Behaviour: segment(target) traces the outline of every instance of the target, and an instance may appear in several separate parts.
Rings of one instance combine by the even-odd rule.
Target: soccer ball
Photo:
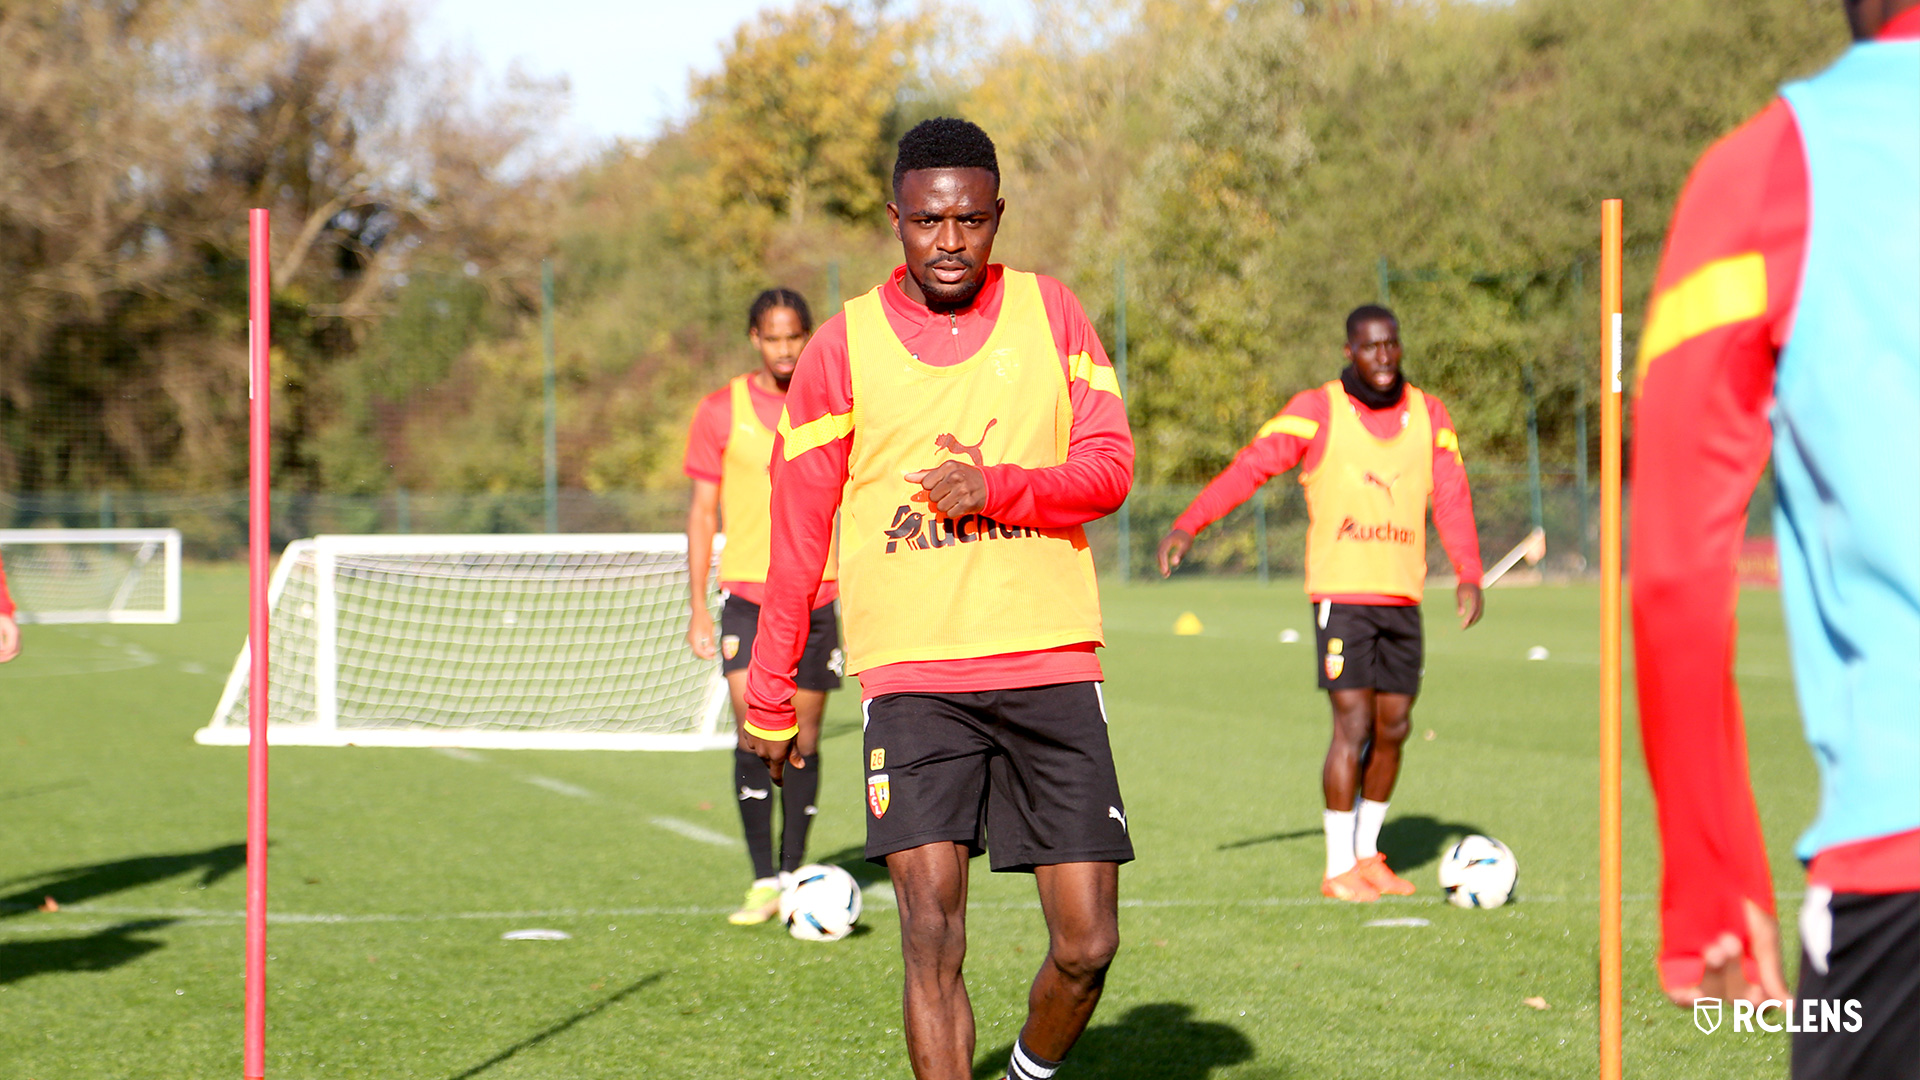
[[[1457,843],[1443,856],[1438,869],[1439,883],[1451,903],[1461,908],[1494,908],[1503,905],[1510,898],[1517,876],[1517,862],[1508,848],[1497,840],[1481,835],[1469,835]]]
[[[818,864],[805,866],[792,873],[792,884],[780,895],[779,916],[793,937],[800,940],[828,942],[840,940],[851,932],[862,910],[862,899],[858,884],[848,872],[838,867]]]

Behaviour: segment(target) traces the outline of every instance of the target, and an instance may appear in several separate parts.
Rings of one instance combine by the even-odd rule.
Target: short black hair
[[[778,308],[787,308],[793,310],[799,318],[804,332],[812,332],[812,320],[809,307],[803,296],[795,290],[782,287],[763,290],[754,300],[749,310],[748,333],[753,333],[759,329],[761,319],[768,311]]]
[[[899,140],[892,178],[893,189],[897,197],[904,176],[907,172],[924,169],[981,168],[991,172],[997,185],[1000,175],[994,143],[984,130],[970,121],[951,117],[938,117],[919,122]]]
[[[1347,340],[1353,340],[1359,328],[1363,323],[1380,320],[1392,321],[1397,327],[1398,321],[1394,313],[1386,306],[1375,304],[1364,304],[1354,309],[1346,318],[1345,324]]]

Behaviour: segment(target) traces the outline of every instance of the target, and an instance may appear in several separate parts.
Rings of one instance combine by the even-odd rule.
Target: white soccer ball
[[[851,932],[862,910],[861,890],[852,875],[838,866],[806,865],[792,873],[790,886],[780,895],[779,916],[793,937],[800,940],[830,942],[842,939]]]
[[[1450,903],[1463,908],[1497,908],[1510,898],[1517,876],[1517,863],[1511,851],[1499,841],[1483,835],[1470,835],[1459,841],[1443,856],[1438,869],[1438,880]]]

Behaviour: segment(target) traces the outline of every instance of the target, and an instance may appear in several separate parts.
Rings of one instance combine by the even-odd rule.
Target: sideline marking
[[[739,839],[716,832],[694,823],[671,817],[657,816],[649,819],[650,823],[657,827],[695,841],[718,846],[733,848],[743,846],[743,842]]]
[[[553,778],[536,775],[528,775],[521,777],[525,782],[559,794],[574,798],[589,799],[595,798],[595,794],[587,789]]]

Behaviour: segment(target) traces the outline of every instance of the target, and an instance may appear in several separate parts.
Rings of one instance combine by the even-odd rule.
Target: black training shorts
[[[831,601],[812,610],[806,645],[796,673],[796,686],[802,690],[831,691],[840,689],[844,661],[837,624],[837,603]],[[744,670],[749,667],[761,606],[729,594],[724,603],[721,615],[721,652],[723,673]]]
[[[888,854],[936,842],[965,843],[973,856],[990,849],[992,870],[1030,872],[1036,866],[1075,862],[1129,862],[1134,856],[1108,738],[1099,683],[1079,682],[1037,687],[964,693],[904,693],[883,695],[863,703],[869,861],[883,864]]]
[[[1885,894],[1835,893],[1828,898],[1824,915],[1817,906],[1823,894],[1810,889],[1802,915],[1803,939],[1816,936],[1808,922],[1822,923],[1830,915],[1830,942],[1821,972],[1803,942],[1800,981],[1793,1006],[1800,1011],[1792,1041],[1792,1080],[1912,1080],[1920,1075],[1920,891]]]
[[[1320,688],[1326,691],[1364,689],[1412,696],[1418,693],[1425,658],[1420,606],[1353,604],[1323,601],[1313,604]]]

